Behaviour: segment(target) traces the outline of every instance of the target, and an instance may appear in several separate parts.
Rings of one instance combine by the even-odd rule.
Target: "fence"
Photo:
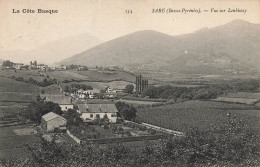
[[[176,131],[169,129],[164,128],[157,126],[141,122],[140,124],[138,123],[126,120],[123,120],[127,123],[131,123],[145,126],[148,128],[149,128],[159,131],[163,132],[177,136],[184,136],[184,133]]]
[[[165,138],[165,135],[154,135],[150,136],[150,135],[148,136],[138,136],[122,137],[115,138],[103,139],[86,139],[83,141],[82,139],[82,143],[87,143],[100,144],[104,144],[116,142],[132,142],[136,141],[153,140],[157,140]]]
[[[71,134],[69,130],[67,129],[66,133],[78,144],[82,143],[81,142],[81,140],[72,134]]]

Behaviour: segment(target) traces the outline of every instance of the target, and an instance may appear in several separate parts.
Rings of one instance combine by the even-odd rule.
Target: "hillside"
[[[146,30],[148,31],[141,31],[130,34],[104,43],[72,57],[61,62],[61,64],[77,64],[88,65],[97,66],[95,65],[102,66],[112,66],[119,65],[121,66],[137,64],[151,64],[158,63],[161,61],[166,60],[170,56],[175,56],[174,52],[172,45],[177,43],[176,39],[168,35],[154,31]]]
[[[260,48],[256,46],[260,44],[260,28],[259,24],[254,24],[240,20],[235,20],[227,24],[210,29],[205,28],[194,33],[177,36],[173,36],[150,30],[140,31],[106,42],[70,58],[64,60],[59,64],[80,64],[90,66],[122,66],[154,68],[183,73],[205,73],[209,74],[213,73],[238,72],[250,72],[255,70],[260,62],[259,55]]]
[[[82,52],[101,43],[102,43],[101,40],[95,37],[88,34],[81,34],[81,35],[69,37],[54,41],[33,49],[31,50],[22,50],[4,51],[0,51],[1,58],[3,58],[8,59],[15,62],[19,62],[28,63],[33,60],[37,60],[38,62],[48,64],[52,64],[56,62],[58,62],[71,56]]]

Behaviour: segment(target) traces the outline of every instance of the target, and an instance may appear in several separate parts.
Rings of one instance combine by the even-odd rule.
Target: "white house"
[[[114,123],[116,122],[118,110],[117,110],[115,105],[113,104],[78,104],[78,112],[81,113],[81,118],[84,120],[93,120],[97,118],[97,117],[102,118],[103,118],[106,114],[110,122]]]
[[[70,103],[66,104],[59,104],[59,106],[60,106],[62,111],[67,111],[69,109],[73,109],[73,104],[68,104]]]
[[[99,91],[95,89],[93,90],[85,90],[85,91],[81,89],[80,88],[77,92],[77,97],[81,99],[87,99],[85,98],[92,99],[99,93]]]
[[[24,65],[21,63],[15,63],[14,66],[14,68],[20,70]]]
[[[95,98],[98,93],[100,93],[100,91],[95,89],[91,90],[88,90],[84,91],[84,94],[86,94],[87,98],[91,99]]]
[[[117,97],[117,93],[115,92],[111,92],[113,91],[104,93],[104,97],[109,99],[113,99]]]
[[[116,91],[115,91],[109,86],[108,85],[105,89],[105,92],[108,93],[112,92],[116,93]]]

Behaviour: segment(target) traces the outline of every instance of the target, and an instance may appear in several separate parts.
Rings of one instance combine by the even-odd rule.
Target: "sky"
[[[193,32],[202,28],[206,27],[210,28],[227,23],[235,19],[242,19],[254,23],[260,23],[260,0],[243,1],[241,0],[230,0],[226,1],[216,0],[184,0],[180,1],[174,0],[85,0],[0,0],[0,51],[25,50],[29,50],[40,46],[49,42],[67,37],[80,35],[86,33],[99,38],[103,41],[107,41],[136,31],[145,30],[153,30],[172,35],[178,35]],[[175,9],[173,10],[192,9],[211,10],[211,8],[220,9],[236,8],[243,9],[247,9],[246,13],[222,12],[210,13],[212,12],[190,13],[185,14],[183,13],[152,13],[152,9],[158,9],[156,8]],[[52,10],[58,10],[58,13],[49,14],[37,13],[22,13],[22,9],[32,9],[37,11],[37,9]],[[12,9],[20,10],[20,13],[12,13]],[[131,9],[132,13],[127,14],[126,11]]]

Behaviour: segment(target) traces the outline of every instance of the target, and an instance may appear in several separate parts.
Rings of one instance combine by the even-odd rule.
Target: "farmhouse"
[[[83,92],[87,95],[87,98],[92,99],[96,97],[99,92],[100,94],[100,91],[95,89],[91,90],[87,90]]]
[[[60,95],[45,95],[46,99],[46,101],[52,101],[53,103],[57,103],[61,108],[62,111],[67,111],[69,109],[73,109],[74,107],[74,105],[72,103],[72,99],[66,96]]]
[[[115,105],[113,104],[78,104],[78,112],[82,114],[81,117],[82,119],[86,121],[89,120],[93,120],[97,118],[97,117],[102,118],[103,118],[106,114],[110,122],[115,123],[117,118],[117,112],[118,112]]]
[[[83,99],[87,99],[85,98],[91,99],[95,98],[99,92],[100,91],[93,89],[95,90],[85,90],[85,91],[81,89],[79,89],[76,93],[78,98]]]
[[[117,97],[117,93],[115,92],[108,92],[104,93],[104,98],[111,99],[113,99]]]
[[[41,122],[41,126],[44,131],[48,132],[52,132],[57,128],[61,129],[65,129],[67,124],[67,123],[66,119],[61,116],[56,114],[52,112],[50,112],[42,116]]]
[[[105,89],[105,92],[108,93],[112,92],[117,93],[109,86],[108,85]]]
[[[24,65],[21,63],[15,63],[14,66],[14,68],[20,70]]]

